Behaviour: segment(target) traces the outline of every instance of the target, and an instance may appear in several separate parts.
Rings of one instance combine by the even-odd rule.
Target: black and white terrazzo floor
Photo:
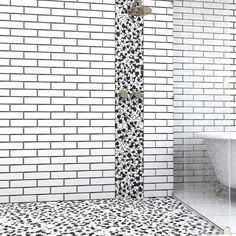
[[[187,207],[180,201],[171,197],[166,198],[153,198],[137,200],[117,200],[113,199],[107,200],[79,201],[57,202],[14,203],[8,204],[0,204],[0,236],[21,235],[31,236],[54,235],[68,235],[91,236],[108,236],[112,235],[119,236],[139,236],[143,235],[154,236],[196,236],[218,234],[222,233],[221,229],[212,224],[192,210]]]

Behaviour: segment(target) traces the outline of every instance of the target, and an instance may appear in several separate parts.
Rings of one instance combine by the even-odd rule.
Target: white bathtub
[[[236,190],[236,132],[213,132],[209,133],[205,132],[207,133],[199,133],[198,136],[205,139],[205,143],[207,147],[207,152],[215,170],[217,178],[222,184],[231,188],[235,188]]]

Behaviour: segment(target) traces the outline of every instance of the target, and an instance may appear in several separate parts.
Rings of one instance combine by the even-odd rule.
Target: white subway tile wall
[[[229,32],[232,36],[231,39],[230,44],[233,48],[233,52],[231,53],[230,54],[230,58],[232,58],[231,64],[228,67],[229,70],[233,71],[233,75],[230,79],[229,81],[230,83],[230,91],[229,91],[231,96],[230,105],[233,109],[231,110],[232,112],[230,115],[230,119],[233,121],[230,130],[234,132],[236,131],[236,65],[236,40],[236,7],[235,9],[236,4],[236,0],[234,0],[227,6],[233,11],[233,15],[230,15],[229,17],[229,21],[232,22],[232,25],[230,29],[229,28]]]
[[[182,187],[184,182],[188,187],[197,187],[207,183],[211,183],[215,181],[215,173],[206,152],[206,147],[204,146],[203,139],[199,138],[198,132],[222,132],[232,129],[233,122],[231,114],[234,110],[229,106],[236,105],[230,102],[233,98],[230,94],[228,89],[223,87],[227,82],[233,80],[233,70],[232,66],[233,62],[232,56],[234,40],[232,29],[234,25],[233,9],[235,9],[234,0],[200,0],[196,1],[182,0],[175,0],[174,3],[174,106],[174,137],[175,141],[174,148],[174,158],[175,162],[174,171],[176,187]]]
[[[1,33],[0,40],[0,107],[1,111],[0,134],[0,202],[8,202],[89,199],[110,198],[115,197],[115,153],[114,149],[115,137],[115,104],[114,100],[115,80],[114,62],[115,58],[115,0],[64,0],[56,1],[30,0],[24,1],[8,0],[0,2],[1,17],[0,22]],[[144,26],[144,103],[145,109],[144,120],[144,197],[171,195],[173,190],[173,51],[173,9],[172,2],[164,0],[157,1],[145,0],[145,4],[151,6],[154,14],[145,17]]]
[[[145,0],[143,4],[152,7],[152,14],[144,17],[144,197],[168,196],[172,195],[173,191],[173,5],[172,1],[166,0],[159,0],[155,1],[149,0]]]
[[[114,108],[114,59],[114,36],[115,0],[83,0],[79,1],[63,0],[57,1],[29,0],[25,1],[7,0],[0,2],[1,17],[0,22],[1,33],[0,40],[0,107],[1,111],[0,120],[0,202],[64,200],[104,198],[113,198],[115,182],[114,173],[114,127],[115,123]]]

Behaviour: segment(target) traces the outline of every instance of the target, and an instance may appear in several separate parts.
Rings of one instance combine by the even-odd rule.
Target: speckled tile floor
[[[180,199],[184,202],[189,206],[197,211],[216,224],[222,228],[231,227],[231,232],[236,233],[236,190],[232,189],[230,190],[232,194],[230,198],[226,192],[221,196],[216,195],[214,186],[203,186],[200,188],[195,188],[183,189],[175,190],[175,196]]]
[[[0,236],[22,235],[31,236],[56,235],[103,236],[108,236],[112,235],[119,236],[139,236],[143,235],[154,236],[185,236],[218,235],[223,233],[221,229],[214,225],[198,214],[190,209],[180,201],[171,197],[165,198],[154,198],[135,200],[117,200],[113,199],[105,200],[81,201],[53,202],[20,203],[4,204],[0,204]]]

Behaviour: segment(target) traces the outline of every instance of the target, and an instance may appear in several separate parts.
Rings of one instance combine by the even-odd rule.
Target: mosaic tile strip
[[[52,202],[18,203],[4,204],[0,204],[0,235],[4,236],[21,235],[39,236],[50,235],[74,235],[85,236],[89,235],[100,236],[108,236],[112,235],[127,236],[142,236],[140,235],[152,236],[156,235],[163,236],[177,235],[186,236],[195,236],[204,235],[221,234],[222,230],[209,222],[205,219],[187,207],[175,198],[169,197],[165,198],[133,199],[125,200],[119,199],[84,201]]]
[[[128,0],[116,0],[116,22],[115,26],[116,34],[116,99],[116,197],[126,197],[130,198],[143,197],[143,123],[143,113],[144,109],[143,104],[143,97],[136,98],[135,93],[136,91],[143,93],[143,17],[137,17],[129,16],[127,13],[134,1]],[[123,91],[124,98],[120,96]]]

